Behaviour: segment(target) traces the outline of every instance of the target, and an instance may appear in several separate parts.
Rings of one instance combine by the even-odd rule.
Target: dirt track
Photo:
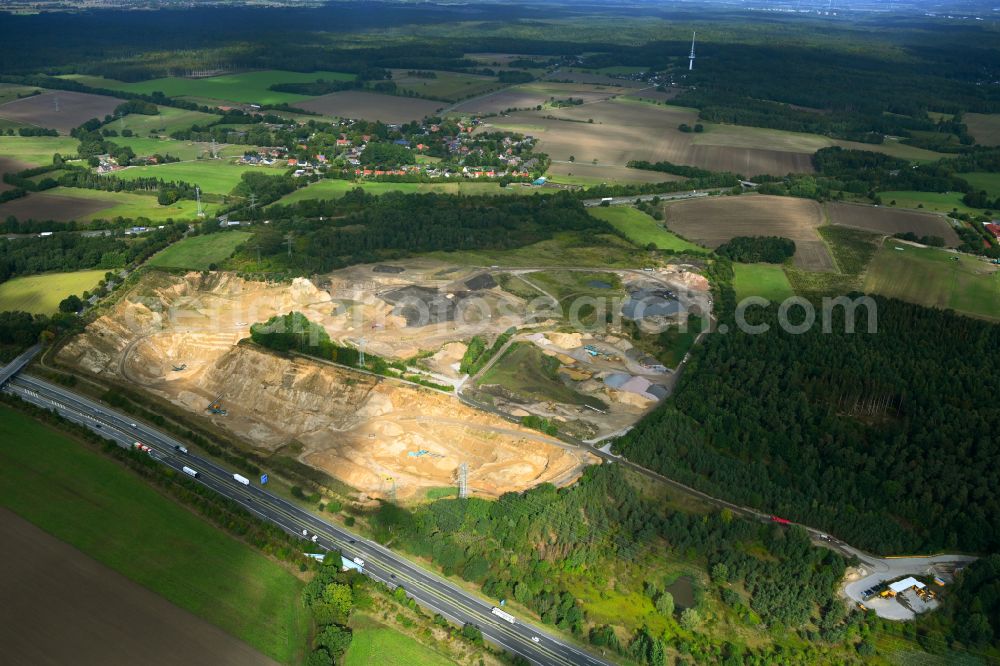
[[[100,666],[165,666],[177,664],[216,666],[276,665],[273,661],[207,622],[174,605],[45,532],[6,509],[0,507],[0,531],[4,536],[4,553],[0,576],[3,603],[0,607],[0,659],[5,664]]]

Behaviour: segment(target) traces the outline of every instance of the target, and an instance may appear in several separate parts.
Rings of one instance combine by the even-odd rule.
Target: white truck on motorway
[[[365,563],[364,560],[359,557],[354,557],[352,561],[360,567],[364,567]]]
[[[199,477],[199,472],[187,466],[182,467],[182,471],[186,474],[192,477],[197,478]]]
[[[177,451],[183,454],[187,454],[188,450],[185,446],[181,445],[175,445],[174,448]]]
[[[234,474],[233,476],[234,480],[246,486],[250,485],[249,479],[239,474]]]
[[[516,623],[515,622],[515,617],[498,607],[493,607],[491,612],[494,615],[512,624]]]

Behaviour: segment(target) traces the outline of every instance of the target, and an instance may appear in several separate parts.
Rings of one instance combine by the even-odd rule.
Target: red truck
[[[786,519],[773,515],[771,517],[771,521],[781,525],[792,525],[792,522]]]

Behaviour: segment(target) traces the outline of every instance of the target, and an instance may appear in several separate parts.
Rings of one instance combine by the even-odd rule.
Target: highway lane
[[[198,482],[232,500],[258,516],[301,538],[307,549],[313,535],[317,537],[315,545],[325,550],[338,550],[348,557],[359,557],[365,562],[364,573],[393,587],[400,585],[422,606],[459,624],[472,623],[479,627],[486,640],[535,664],[559,666],[597,666],[609,663],[557,637],[518,620],[512,625],[491,613],[491,605],[383,547],[326,522],[309,512],[252,484],[246,487],[234,479],[232,472],[210,461],[178,450],[183,444],[169,435],[71,391],[30,376],[20,375],[9,382],[5,390],[46,409],[53,409],[69,420],[87,427],[128,449],[136,440],[150,447],[155,459],[179,472],[185,465],[199,471]]]

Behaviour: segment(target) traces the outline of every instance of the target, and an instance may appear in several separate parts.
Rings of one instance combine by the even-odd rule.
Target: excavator
[[[227,415],[227,412],[224,408],[223,410],[221,401],[224,394],[221,394],[211,402],[207,408],[207,409],[211,414],[223,416]]]

